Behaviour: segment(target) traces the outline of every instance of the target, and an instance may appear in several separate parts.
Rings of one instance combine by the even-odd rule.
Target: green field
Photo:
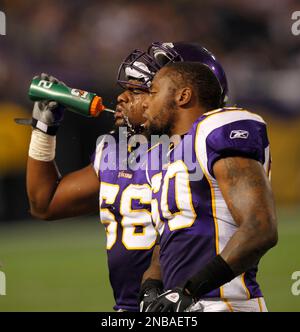
[[[105,249],[105,236],[102,226],[98,222],[97,216],[84,219],[77,219],[60,222],[26,221],[15,223],[0,223],[0,270],[6,273],[7,291],[7,296],[0,296],[0,311],[111,311],[114,301],[109,283]],[[279,245],[266,255],[261,262],[258,278],[261,284],[269,310],[274,311],[300,311],[300,296],[293,296],[291,292],[292,281],[291,274],[295,271],[300,270],[300,211],[281,209],[279,213]]]

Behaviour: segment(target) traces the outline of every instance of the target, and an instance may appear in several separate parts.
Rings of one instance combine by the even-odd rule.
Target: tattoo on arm
[[[225,247],[221,254],[237,275],[244,272],[256,264],[268,249],[275,245],[277,238],[277,232],[275,210],[271,186],[266,174],[261,164],[255,160],[239,157],[230,157],[219,160],[214,166],[214,171],[221,191],[232,216],[238,226],[237,230]]]

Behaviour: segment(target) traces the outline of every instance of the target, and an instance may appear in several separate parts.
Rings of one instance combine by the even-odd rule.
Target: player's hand
[[[177,287],[175,288],[167,291],[159,296],[148,308],[147,312],[182,312],[193,304],[194,302],[192,297],[184,292],[182,288]]]
[[[163,285],[161,281],[159,280],[152,279],[148,279],[142,284],[139,296],[140,304],[140,312],[144,312],[148,311],[148,307],[153,303],[163,291]]]
[[[53,101],[43,100],[45,101],[39,101],[34,103],[32,115],[32,126],[50,135],[55,135],[58,129],[63,118],[64,111],[64,107],[58,104],[57,102]],[[43,73],[41,75],[33,78],[38,78],[55,83],[65,84],[56,78],[47,74]]]

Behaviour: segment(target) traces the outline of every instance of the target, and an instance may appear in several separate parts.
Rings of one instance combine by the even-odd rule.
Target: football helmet
[[[159,64],[154,61],[152,57],[146,52],[136,49],[127,56],[123,61],[120,66],[118,70],[118,74],[117,81],[120,86],[125,89],[129,86],[134,86],[139,87],[143,89],[148,89],[155,74],[160,68]]]
[[[217,79],[220,85],[222,98],[221,101],[225,104],[228,98],[228,86],[225,71],[214,55],[205,48],[197,43],[177,42],[155,42],[151,44],[146,52],[138,50],[133,51],[122,63],[119,68],[118,77],[118,83],[125,89],[128,85],[134,85],[144,89],[148,89],[154,76],[157,71],[168,63],[188,61],[193,62],[199,62],[209,67]],[[141,83],[132,84],[128,82],[130,80],[140,81]]]

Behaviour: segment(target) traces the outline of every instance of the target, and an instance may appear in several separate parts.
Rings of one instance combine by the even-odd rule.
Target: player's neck
[[[175,123],[171,130],[171,136],[174,135],[181,135],[185,134],[189,131],[193,124],[201,115],[205,113],[205,110],[201,107],[193,107],[195,108],[183,109],[179,109],[178,111],[178,115]]]

